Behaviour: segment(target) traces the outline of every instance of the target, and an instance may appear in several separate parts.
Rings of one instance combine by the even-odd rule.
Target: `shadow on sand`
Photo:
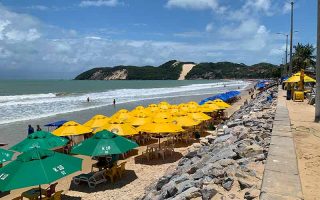
[[[69,188],[70,191],[75,191],[87,193],[91,193],[100,191],[111,190],[118,188],[121,188],[128,184],[129,184],[138,178],[136,174],[133,170],[126,170],[123,176],[114,183],[111,183],[108,178],[108,182],[99,184],[96,188],[89,188],[87,183],[84,182],[79,184],[80,185],[75,185],[72,181]]]
[[[140,155],[134,158],[136,164],[153,165],[158,165],[170,163],[174,163],[175,162],[181,158],[182,158],[182,154],[178,152],[174,152],[173,151],[172,156],[170,154],[166,154],[165,159],[160,158],[160,157],[148,160],[142,155]]]

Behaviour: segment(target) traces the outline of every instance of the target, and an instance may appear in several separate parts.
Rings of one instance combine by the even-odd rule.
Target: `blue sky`
[[[230,61],[239,63],[254,64],[260,62],[270,62],[278,65],[284,56],[285,42],[285,37],[275,34],[279,32],[288,33],[290,26],[290,5],[287,0],[67,0],[30,0],[26,1],[16,0],[0,0],[0,78],[62,78],[72,78],[78,73],[93,67],[123,65],[152,65],[157,66],[169,60],[174,59],[185,61],[204,62]],[[316,0],[297,0],[295,6],[295,29],[299,32],[294,35],[294,42],[316,44]]]

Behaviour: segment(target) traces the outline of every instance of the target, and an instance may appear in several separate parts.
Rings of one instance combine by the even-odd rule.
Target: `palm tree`
[[[304,45],[300,43],[298,43],[295,47],[294,45],[295,52],[292,59],[293,59],[293,71],[296,72],[301,70],[302,69],[306,69],[306,67],[315,67],[316,61],[315,63],[316,56],[314,55],[315,49],[312,44],[307,43],[309,44]]]

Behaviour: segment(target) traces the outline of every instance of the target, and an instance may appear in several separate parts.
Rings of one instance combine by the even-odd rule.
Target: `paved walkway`
[[[285,96],[285,91],[279,89],[277,109],[275,117],[268,156],[265,168],[261,191],[260,199],[264,200],[303,199],[298,168],[297,165],[297,161],[295,149],[290,123],[289,115],[286,103]]]

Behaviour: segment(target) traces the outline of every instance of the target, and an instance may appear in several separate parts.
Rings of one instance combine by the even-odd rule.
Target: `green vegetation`
[[[220,62],[218,63],[201,63],[197,65],[187,74],[186,79],[224,79],[235,78],[239,79],[250,78],[263,78],[280,77],[280,70],[277,66],[267,63],[260,63],[255,65],[249,66],[244,64],[240,64],[228,62]],[[135,66],[117,66],[112,68],[108,67],[95,68],[82,73],[75,78],[77,80],[103,80],[107,77],[111,76],[115,72],[121,70],[125,70],[126,75],[125,79],[130,80],[177,80],[181,73],[183,64],[195,64],[192,62],[179,62],[175,60],[171,60],[163,64],[158,67],[148,66],[139,67]]]
[[[186,78],[189,79],[229,79],[233,78],[238,79],[248,79],[263,78],[267,78],[280,77],[281,72],[277,66],[267,63],[261,63],[250,66],[243,64],[239,64],[228,62],[219,62],[217,63],[201,63],[197,65],[187,74]]]
[[[305,69],[308,67],[313,67],[314,69],[316,62],[315,63],[316,56],[314,55],[315,51],[315,47],[314,49],[313,45],[309,44],[304,45],[300,43],[299,43],[295,46],[294,47],[295,51],[292,58],[293,66],[293,71],[294,73],[300,71],[301,69]]]

